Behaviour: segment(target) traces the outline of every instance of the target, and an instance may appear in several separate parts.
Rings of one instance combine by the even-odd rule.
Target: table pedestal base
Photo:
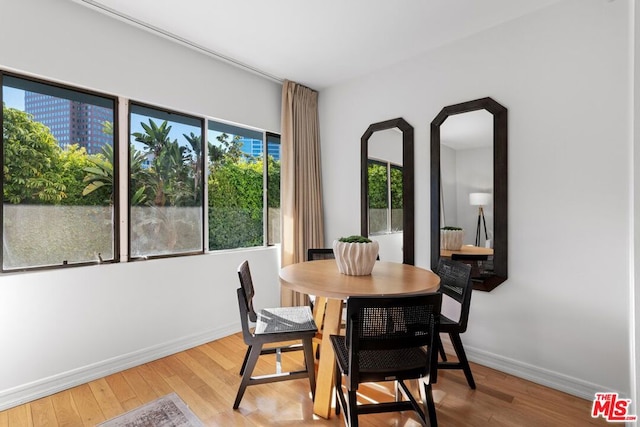
[[[335,335],[339,334],[343,302],[341,299],[328,298],[324,315],[324,324],[322,332],[322,340],[317,375],[314,405],[314,413],[319,416],[326,419],[330,418],[331,404],[333,393],[335,365],[335,355],[330,340],[330,335]],[[318,311],[322,311],[322,307],[318,307]]]

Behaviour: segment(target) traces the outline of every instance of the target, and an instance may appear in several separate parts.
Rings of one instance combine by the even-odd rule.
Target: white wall
[[[332,174],[324,174],[323,181],[327,240],[359,230],[359,214],[359,137],[371,123],[401,116],[416,128],[416,265],[429,267],[429,123],[444,106],[488,96],[509,108],[509,280],[490,293],[473,292],[469,331],[462,337],[471,359],[592,399],[595,391],[612,390],[628,395],[631,390],[630,315],[631,203],[631,54],[631,0],[566,0],[535,13],[433,51],[421,57],[324,90],[319,96],[323,164],[332,164]]]
[[[0,275],[0,410],[24,401],[235,332],[240,330],[235,290],[238,285],[236,268],[242,260],[249,259],[258,293],[257,306],[274,305],[279,302],[278,255],[275,247],[205,255],[38,272]],[[240,70],[189,49],[107,17],[68,0],[3,1],[0,19],[0,68],[84,87],[190,113],[219,118],[278,132],[280,125],[280,84]]]
[[[456,151],[444,145],[441,145],[440,157],[441,173],[441,196],[440,200],[441,206],[441,214],[440,218],[441,226],[454,226],[459,227],[458,210],[458,197],[457,172],[458,168]]]

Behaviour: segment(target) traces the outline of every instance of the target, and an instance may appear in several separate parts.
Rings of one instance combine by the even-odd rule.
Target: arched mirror
[[[401,118],[371,124],[361,138],[361,235],[374,237],[380,243],[380,258],[386,261],[395,261],[414,265],[414,128]]]
[[[444,107],[431,124],[431,267],[436,269],[440,257],[456,259],[471,265],[474,289],[490,291],[507,279],[507,256],[508,250],[507,227],[507,109],[490,97]]]

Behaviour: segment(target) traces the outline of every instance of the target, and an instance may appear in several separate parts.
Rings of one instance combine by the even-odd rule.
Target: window
[[[368,165],[369,185],[369,228],[370,234],[380,234],[397,232],[401,232],[403,228],[403,210],[402,177],[402,167],[388,162],[384,162],[377,160],[369,159]]]
[[[203,236],[204,232],[203,217],[203,120],[197,118],[135,104],[131,104],[129,117],[130,127],[129,192],[130,212],[129,253],[131,258],[162,256],[203,252]]]
[[[116,102],[114,98],[1,73],[3,112],[2,120],[3,136],[2,164],[4,172],[3,176],[2,235],[3,239],[2,270],[7,271],[118,260],[115,206],[117,182],[117,166],[114,120],[116,116]],[[81,118],[87,123],[83,130],[72,128],[72,122]]]
[[[267,170],[267,241],[269,245],[279,244],[281,242],[280,227],[280,194],[281,176],[280,172],[281,142],[280,135],[270,133],[266,133],[267,147],[266,156],[267,160],[266,164]]]
[[[208,129],[209,151],[208,205],[209,249],[214,250],[260,246],[265,244],[265,206],[276,208],[269,216],[268,236],[271,243],[279,240],[279,226],[275,229],[273,215],[279,214],[279,137],[274,134],[267,134],[266,142],[268,155],[264,156],[265,136],[263,132],[215,121],[209,121]],[[265,185],[271,176],[271,185]],[[265,196],[264,187],[269,188]],[[270,172],[265,174],[265,168]]]
[[[131,260],[203,253],[205,249],[218,250],[272,245],[280,242],[280,135],[225,123],[196,117],[130,101],[128,115],[129,155],[119,160],[117,137],[124,124],[118,124],[118,98],[0,71],[0,98],[2,105],[3,148],[1,152],[3,202],[1,211],[3,247],[1,272],[120,261],[120,246],[128,246],[128,255]],[[120,243],[119,206],[128,206],[128,232]],[[119,161],[123,161],[130,179],[120,194],[118,179]]]

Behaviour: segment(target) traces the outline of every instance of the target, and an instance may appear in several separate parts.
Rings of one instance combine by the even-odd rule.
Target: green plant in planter
[[[462,228],[454,226],[444,226],[446,227],[442,227],[441,230],[456,231],[464,230]]]
[[[369,239],[360,235],[353,235],[346,237],[342,237],[338,239],[339,242],[350,243],[369,243],[373,242]]]
[[[379,249],[379,243],[360,235],[352,235],[347,237],[341,237],[333,242],[333,250],[339,273],[355,276],[366,275],[370,275],[376,262]]]

